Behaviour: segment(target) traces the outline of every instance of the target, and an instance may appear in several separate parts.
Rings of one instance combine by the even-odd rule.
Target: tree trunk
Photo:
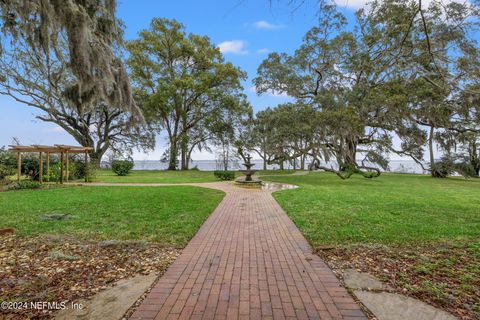
[[[475,173],[476,177],[480,177],[480,151],[477,146],[477,144],[476,137],[472,137],[474,138],[468,142],[468,146],[467,150],[468,152],[468,159],[469,163],[472,167]]]
[[[356,158],[356,153],[357,143],[351,138],[347,138],[345,142],[346,144],[346,150],[344,150],[345,153],[343,159],[343,163],[339,163],[339,170],[341,171],[350,170],[357,167]]]
[[[266,171],[267,169],[267,156],[266,152],[263,152],[263,170]]]
[[[181,170],[187,170],[189,169],[188,162],[188,151],[186,147],[184,146],[182,146],[181,155]]]
[[[183,132],[181,135],[181,170],[188,170],[189,168],[189,151],[188,144],[189,146],[188,132]]]
[[[191,161],[191,155],[194,149],[194,146],[191,146],[193,147],[189,149],[187,153],[186,161],[187,165],[187,171],[189,168],[189,164]]]
[[[304,171],[305,169],[305,161],[306,157],[305,155],[301,155],[300,158],[301,162],[300,166],[300,170]]]
[[[96,168],[100,168],[101,164],[101,160],[105,153],[108,149],[100,148],[102,149],[93,149],[95,150],[90,153],[90,163],[92,163]]]
[[[226,171],[228,170],[229,158],[229,153],[228,148],[224,154],[224,170]]]
[[[282,159],[279,164],[280,164],[280,170],[284,170],[284,162]]]
[[[479,177],[480,175],[480,149],[477,154],[476,152],[475,155],[476,153],[476,157],[474,165],[474,169],[476,173],[477,177]]]
[[[430,164],[431,174],[434,178],[435,177],[434,168],[435,162],[434,158],[433,145],[434,127],[431,123],[430,125],[430,130],[428,140],[429,152]]]
[[[176,170],[176,163],[178,152],[178,148],[177,144],[176,137],[171,137],[170,140],[170,148],[169,163],[168,170]]]

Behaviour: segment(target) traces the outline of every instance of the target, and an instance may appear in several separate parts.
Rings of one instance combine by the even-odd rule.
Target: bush
[[[234,180],[235,176],[235,172],[233,171],[224,171],[216,170],[218,171],[214,171],[214,173],[215,177],[221,180]]]
[[[82,179],[86,178],[87,183],[88,182],[92,182],[96,176],[96,168],[95,164],[91,163],[86,164],[84,161],[76,161],[75,164],[75,170],[74,175],[76,179]]]
[[[0,150],[0,165],[2,165],[8,168],[14,169],[17,167],[17,163],[16,154],[7,150],[5,147],[1,147]]]
[[[72,161],[70,163],[69,161],[68,174],[68,180],[73,180],[77,178],[76,175],[77,171],[76,166],[77,168],[76,162]],[[63,173],[67,174],[67,172],[66,171]],[[66,170],[66,166],[65,169]]]
[[[128,174],[134,166],[134,164],[132,161],[124,160],[113,160],[111,164],[113,172],[114,172],[119,176],[124,176],[128,175]]]
[[[39,182],[30,180],[24,180],[22,181],[13,183],[8,186],[8,190],[14,190],[33,189],[37,189],[41,188],[42,185]]]
[[[5,182],[7,177],[13,175],[15,171],[13,169],[2,164],[0,164],[0,184],[6,183]]]
[[[34,180],[38,180],[39,178],[39,159],[35,156],[37,155],[27,154],[22,157],[22,173],[27,176],[31,178],[30,179]]]
[[[49,182],[59,182],[60,180],[60,163],[50,164],[49,170],[44,176],[44,181]]]

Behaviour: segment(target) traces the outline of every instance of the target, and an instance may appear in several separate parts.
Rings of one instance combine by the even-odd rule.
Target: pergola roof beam
[[[89,147],[74,146],[66,145],[57,145],[52,146],[42,145],[20,146],[10,145],[10,151],[17,152],[39,152],[58,153],[62,153],[67,152],[71,154],[76,153],[85,153],[89,152],[93,150],[93,148]]]

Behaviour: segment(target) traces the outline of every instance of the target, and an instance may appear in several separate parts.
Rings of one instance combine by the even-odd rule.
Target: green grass
[[[281,169],[278,169],[274,170],[260,170],[255,174],[258,175],[264,176],[271,175],[281,175],[292,174],[296,172],[297,172],[297,170],[289,169],[279,170]],[[253,169],[255,169],[254,167]]]
[[[136,170],[132,171],[126,176],[117,176],[112,170],[97,170],[95,181],[113,183],[186,183],[209,182],[220,181],[215,178],[212,171],[200,171],[196,170],[180,171],[158,170]]]
[[[277,192],[273,195],[311,243],[315,246],[322,244],[376,243],[401,245],[406,244],[425,244],[441,240],[474,239],[480,237],[480,179],[465,180],[460,178],[434,179],[428,176],[414,175],[385,174],[375,179],[368,179],[358,176],[343,181],[331,173],[312,173],[306,176],[268,177],[269,180],[299,185],[302,188]]]
[[[142,240],[153,241],[183,247],[196,232],[207,217],[223,198],[224,192],[204,188],[184,186],[174,186],[172,187],[74,187],[53,189],[0,192],[0,227],[15,227],[19,235],[31,236],[40,234],[71,235],[84,239],[104,240],[108,239],[125,240]],[[45,221],[41,217],[52,214],[69,214],[72,218],[67,220]]]
[[[221,181],[214,177],[213,171],[186,170],[184,171],[154,170],[133,170],[126,176],[118,176],[112,171],[103,169],[97,171],[95,181],[111,183],[189,183],[210,182]],[[280,175],[291,174],[295,172],[295,170],[259,170],[255,175]],[[243,176],[238,170],[236,173],[236,177]]]

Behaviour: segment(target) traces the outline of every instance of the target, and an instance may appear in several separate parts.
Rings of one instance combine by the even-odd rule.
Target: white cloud
[[[268,48],[264,48],[260,49],[256,51],[258,55],[259,54],[267,54],[271,52]]]
[[[222,53],[226,54],[225,53],[239,54],[241,55],[249,53],[246,49],[247,42],[243,40],[232,40],[230,41],[225,41],[217,45],[219,49]]]
[[[279,24],[274,24],[264,20],[261,20],[254,23],[253,22],[253,27],[257,29],[270,30],[274,30],[283,28],[286,26]]]

